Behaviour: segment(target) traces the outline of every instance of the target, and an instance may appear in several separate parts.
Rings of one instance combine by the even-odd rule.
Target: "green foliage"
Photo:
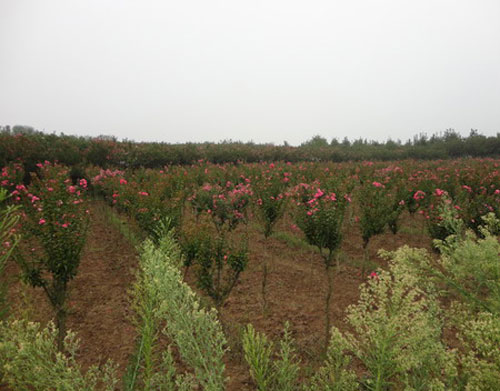
[[[350,347],[338,329],[333,328],[328,347],[326,360],[324,364],[313,377],[305,389],[309,391],[352,391],[359,390],[360,386],[356,375],[349,367],[351,360],[350,356],[346,352]]]
[[[389,271],[380,271],[361,287],[360,299],[358,304],[349,307],[347,319],[355,334],[346,333],[342,344],[362,362],[368,373],[363,385],[369,390],[399,389],[399,387],[418,390],[445,390],[447,378],[444,374],[452,376],[454,371],[454,354],[446,349],[445,345],[441,342],[442,324],[440,313],[435,295],[420,288],[418,284],[419,279],[404,262],[398,262],[397,258],[404,257],[404,253],[412,250],[401,250],[390,264]]]
[[[177,348],[182,359],[194,371],[194,377],[176,375],[174,380],[173,360],[168,352],[163,355],[162,366],[158,367],[153,352],[142,353],[144,358],[138,361],[143,362],[150,356],[153,370],[151,376],[147,375],[151,385],[161,383],[161,389],[172,389],[174,382],[178,390],[188,390],[195,383],[208,391],[223,391],[225,382],[223,356],[226,350],[226,341],[215,311],[202,309],[196,295],[187,284],[183,283],[179,268],[182,262],[180,258],[180,251],[170,231],[161,235],[158,245],[147,239],[142,247],[139,279],[137,285],[137,296],[139,312],[142,316],[142,324],[147,325],[152,316],[152,330],[159,321],[165,324],[163,331]],[[146,345],[154,346],[149,328],[142,328],[142,337]],[[156,375],[161,367],[166,375]],[[148,364],[142,364],[145,371]]]
[[[277,360],[272,358],[273,352],[273,343],[262,333],[256,332],[252,325],[248,324],[243,335],[243,348],[246,361],[250,368],[250,373],[256,384],[259,391],[291,391],[299,389],[297,384],[299,368],[299,361],[292,346],[293,342],[289,330],[289,325],[287,321],[284,330],[284,335],[279,344],[280,347]]]
[[[7,198],[7,190],[0,188],[0,276],[2,276],[7,261],[11,255],[19,240],[19,235],[16,234],[16,226],[19,220],[19,216],[15,213],[19,207],[10,205],[7,206],[4,204]],[[7,314],[8,306],[6,300],[6,292],[7,288],[6,284],[2,282],[0,285],[0,320],[4,319]]]
[[[382,233],[387,224],[391,223],[395,227],[396,221],[401,209],[393,199],[394,198],[391,194],[390,188],[384,184],[375,181],[364,183],[360,190],[359,199],[359,205],[361,214],[360,219],[361,228],[364,247],[368,245],[369,240],[374,236]]]
[[[239,279],[240,274],[245,270],[248,262],[248,250],[246,244],[238,248],[228,245],[227,241],[223,238],[217,238],[209,240],[203,240],[200,244],[196,257],[198,266],[197,273],[197,279],[199,287],[203,289],[214,301],[217,307],[221,306],[227,298],[235,285]]]
[[[258,215],[262,221],[264,226],[264,235],[267,239],[272,234],[273,228],[276,223],[284,214],[287,199],[284,195],[288,178],[287,176],[282,177],[279,173],[275,173],[273,174],[264,175],[253,183],[253,189],[257,199],[256,208]]]
[[[255,382],[259,391],[266,391],[270,389],[270,385],[272,381],[271,354],[272,356],[272,344],[263,333],[256,332],[252,325],[248,324],[243,335],[243,348],[245,355],[245,359],[250,367],[250,373]]]
[[[46,328],[41,328],[40,324],[23,321],[0,322],[0,373],[4,382],[10,386],[12,390],[21,391],[43,391],[54,390],[77,391],[86,390],[90,391],[97,390],[113,391],[117,382],[114,367],[109,361],[101,368],[92,365],[85,374],[75,359],[79,346],[74,333],[68,332],[64,340],[63,352],[57,350],[56,343],[58,332],[51,322]]]
[[[463,314],[468,318],[458,326],[459,330],[458,335],[464,348],[464,352],[461,357],[463,383],[466,384],[465,390],[500,390],[500,316],[485,312],[481,312],[471,318],[471,313]]]

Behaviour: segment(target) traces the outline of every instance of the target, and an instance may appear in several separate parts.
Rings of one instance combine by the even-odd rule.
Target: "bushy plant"
[[[290,334],[288,322],[285,323],[284,334],[279,344],[280,348],[276,359],[273,359],[273,343],[262,333],[256,332],[252,325],[248,324],[243,335],[243,348],[246,361],[250,369],[250,373],[256,384],[259,391],[292,391],[298,389],[298,384],[299,360],[293,348],[293,342]]]
[[[59,331],[58,346],[62,348],[65,332],[67,311],[65,305],[67,298],[69,281],[76,276],[89,222],[89,213],[84,194],[87,183],[83,178],[78,185],[72,185],[67,168],[47,162],[39,165],[40,175],[33,175],[31,184],[28,188],[23,185],[18,186],[19,195],[23,205],[24,218],[22,222],[27,244],[31,240],[31,245],[25,244],[28,251],[24,251],[16,258],[22,268],[26,281],[35,287],[41,287],[46,294],[55,312],[56,320],[56,325]]]
[[[361,389],[355,371],[349,368],[351,362],[351,358],[348,352],[350,346],[346,341],[338,329],[333,329],[331,335],[327,351],[325,363],[316,373],[308,384],[304,388],[308,391],[353,391]]]
[[[500,390],[500,318],[498,315],[487,312],[481,312],[472,316],[468,310],[464,315],[466,319],[458,325],[458,336],[462,344],[463,353],[460,356],[460,362],[462,366],[462,384],[465,384],[465,391],[480,390]]]
[[[197,272],[197,280],[199,287],[205,291],[214,301],[217,308],[221,307],[229,295],[239,279],[240,275],[246,268],[248,261],[248,251],[246,243],[237,248],[228,244],[224,238],[212,238],[203,240],[198,249],[196,257],[198,267]]]
[[[448,350],[441,340],[442,320],[435,294],[418,287],[419,279],[405,263],[397,260],[409,256],[414,256],[409,248],[398,250],[391,263],[388,271],[379,271],[371,277],[369,281],[361,286],[360,301],[356,304],[348,308],[347,320],[355,334],[345,333],[342,345],[362,362],[367,372],[367,377],[362,381],[367,390],[405,389],[428,390],[444,390],[450,378],[456,375],[454,352]]]
[[[74,333],[69,330],[63,342],[62,352],[56,348],[56,341],[59,337],[58,331],[52,322],[44,329],[37,323],[15,320],[0,323],[0,373],[3,381],[16,391],[43,391],[54,390],[77,391],[86,390],[90,391],[97,390],[113,391],[117,382],[114,365],[108,361],[101,369],[93,365],[84,373],[76,360],[76,353],[79,348],[79,344]]]

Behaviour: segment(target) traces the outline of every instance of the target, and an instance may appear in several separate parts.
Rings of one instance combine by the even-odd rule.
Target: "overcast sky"
[[[0,0],[0,125],[24,124],[49,132],[54,131],[80,135],[109,135],[141,141],[159,141],[172,142],[233,140],[298,144],[318,134],[327,138],[407,139],[420,132],[432,133],[452,128],[467,136],[472,127],[487,135],[500,133],[500,0],[342,0],[133,0]]]

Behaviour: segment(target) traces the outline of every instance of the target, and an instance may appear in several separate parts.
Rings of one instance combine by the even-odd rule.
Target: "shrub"
[[[442,321],[435,294],[419,288],[418,279],[407,265],[398,259],[414,255],[409,248],[399,250],[395,254],[388,271],[379,271],[371,277],[369,281],[361,286],[360,300],[357,304],[349,307],[347,319],[355,334],[345,333],[343,339],[337,338],[345,349],[355,355],[363,364],[369,374],[363,382],[367,390],[401,389],[444,390],[449,379],[455,375],[455,356],[452,351],[448,351],[441,341]]]
[[[58,331],[51,322],[48,327],[42,328],[37,322],[13,321],[0,323],[0,371],[3,375],[3,380],[15,391],[41,391],[54,390],[77,391],[86,390],[90,391],[97,390],[113,391],[117,382],[115,375],[115,368],[109,360],[101,369],[93,365],[84,374],[75,359],[79,346],[75,334],[69,330],[63,342],[62,352],[57,350],[56,341],[59,337]]]
[[[26,279],[32,286],[43,288],[55,312],[56,318],[56,325],[59,331],[58,346],[62,348],[65,332],[66,317],[67,313],[65,306],[68,290],[68,283],[76,276],[85,239],[89,221],[87,206],[84,196],[85,189],[87,185],[84,179],[77,185],[72,185],[68,175],[68,168],[46,162],[45,164],[39,164],[40,176],[33,175],[31,185],[27,188],[21,185],[19,189],[25,217],[22,221],[26,239],[32,241],[32,251],[25,251],[17,257]]]
[[[250,368],[250,373],[256,384],[259,391],[291,391],[299,389],[297,384],[299,368],[299,361],[292,346],[293,342],[290,334],[288,321],[286,322],[283,337],[280,341],[279,346],[278,358],[273,360],[273,343],[269,341],[263,333],[256,332],[252,325],[248,324],[243,335],[243,347],[245,355],[245,359]]]

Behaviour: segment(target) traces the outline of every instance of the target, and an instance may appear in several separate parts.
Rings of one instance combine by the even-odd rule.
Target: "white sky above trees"
[[[0,125],[30,125],[42,131],[94,136],[104,134],[141,141],[190,142],[233,140],[298,144],[316,135],[331,138],[407,139],[421,132],[432,133],[452,128],[466,136],[473,127],[486,136],[500,132],[500,0],[357,0],[345,1],[323,0],[181,0],[84,0],[0,0]]]

